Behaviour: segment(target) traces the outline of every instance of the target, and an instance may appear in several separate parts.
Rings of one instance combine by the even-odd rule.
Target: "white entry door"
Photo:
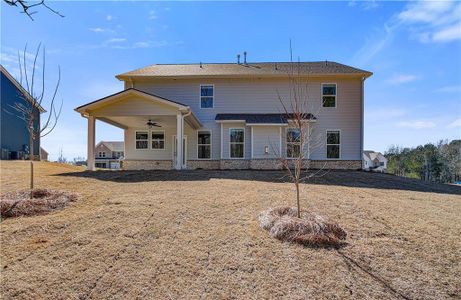
[[[182,168],[186,168],[187,164],[187,136],[184,136],[183,139],[183,153]],[[176,165],[177,155],[176,156],[177,150],[177,140],[176,136],[173,136],[173,165]]]

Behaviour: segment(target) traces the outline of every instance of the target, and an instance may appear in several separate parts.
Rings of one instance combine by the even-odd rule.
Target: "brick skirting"
[[[121,169],[126,170],[169,170],[173,168],[173,165],[171,160],[125,160],[121,161]]]
[[[250,160],[246,159],[225,159],[221,160],[187,160],[187,169],[219,169],[223,170],[236,169],[273,170],[281,169],[281,165],[278,159],[254,159]],[[174,169],[173,164],[171,160],[123,160],[121,163],[121,169],[126,170],[169,170]],[[362,161],[358,160],[311,160],[309,166],[312,169],[322,169],[358,170],[362,168]]]

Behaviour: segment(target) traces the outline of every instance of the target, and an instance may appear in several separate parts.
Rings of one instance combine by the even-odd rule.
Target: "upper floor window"
[[[322,84],[322,99],[323,107],[336,107],[337,88],[336,84]]]
[[[136,141],[136,149],[148,149],[148,140],[149,136],[148,131],[136,131],[135,135]]]
[[[164,150],[165,148],[165,135],[164,131],[152,131],[151,135],[152,137],[152,149],[159,150]]]
[[[106,157],[106,153],[104,152],[100,152],[98,153],[100,158],[105,158]]]
[[[340,157],[340,131],[338,130],[334,130],[332,131],[327,131],[327,139],[326,143],[327,151],[327,158],[330,159],[339,159]]]
[[[210,159],[211,157],[211,132],[209,131],[198,131],[198,136],[197,151],[198,159]]]
[[[229,132],[230,134],[230,158],[244,158],[244,129],[237,129],[231,128]]]
[[[200,108],[213,108],[214,92],[214,86],[212,85],[201,85],[200,88]]]
[[[301,145],[300,130],[296,128],[288,128],[286,134],[286,154],[288,158],[298,158],[300,155]]]

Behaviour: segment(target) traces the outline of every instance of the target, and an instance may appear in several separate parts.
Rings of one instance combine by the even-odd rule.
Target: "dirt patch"
[[[324,216],[312,212],[302,211],[299,219],[297,216],[297,209],[289,207],[272,208],[262,212],[259,217],[261,227],[269,232],[271,236],[282,241],[289,242],[293,242],[308,246],[325,247],[333,246],[338,247],[344,244],[347,234],[337,223]]]
[[[66,206],[70,202],[74,202],[79,198],[76,194],[58,190],[42,189],[35,189],[31,191],[29,190],[8,193],[0,196],[0,215],[2,219],[13,217],[38,215],[47,213],[56,210],[61,209]]]

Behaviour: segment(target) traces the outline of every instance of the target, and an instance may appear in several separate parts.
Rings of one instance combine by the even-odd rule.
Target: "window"
[[[288,128],[286,134],[286,154],[288,158],[297,158],[300,156],[301,144],[300,134],[300,130],[296,128]]]
[[[244,158],[244,129],[230,129],[230,158]]]
[[[330,159],[339,159],[340,157],[340,131],[336,130],[334,131],[327,131],[327,158]]]
[[[384,162],[379,162],[379,166],[384,166]]]
[[[98,156],[101,158],[105,158],[106,157],[106,153],[101,151],[101,152],[98,153]]]
[[[165,148],[165,133],[162,131],[153,131],[151,132],[152,144],[152,149],[157,150],[164,150]]]
[[[323,107],[336,107],[336,97],[337,91],[336,84],[322,84],[322,99]]]
[[[198,131],[198,140],[197,147],[198,147],[197,151],[198,159],[210,159],[211,157],[211,132],[209,131]]]
[[[214,87],[213,85],[201,85],[200,88],[200,108],[213,108]]]
[[[148,149],[148,132],[146,131],[136,131],[135,135],[136,143],[136,149]]]

